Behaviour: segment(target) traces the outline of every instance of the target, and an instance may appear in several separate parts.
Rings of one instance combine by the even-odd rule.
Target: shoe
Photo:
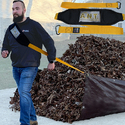
[[[38,122],[36,121],[31,121],[30,119],[30,125],[38,125]]]

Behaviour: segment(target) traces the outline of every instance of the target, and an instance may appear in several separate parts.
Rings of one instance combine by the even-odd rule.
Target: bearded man
[[[18,89],[18,90],[20,97],[20,121],[21,125],[38,125],[37,119],[34,106],[32,100],[30,92],[32,85],[37,73],[39,65],[40,65],[41,54],[38,52],[28,47],[22,45],[17,42],[10,32],[9,27],[13,25],[12,23],[8,28],[5,34],[3,43],[2,48],[1,54],[3,58],[7,58],[10,53],[10,57],[12,62],[13,72],[13,76],[16,82]],[[47,32],[44,29],[38,22],[33,20],[28,17],[25,17],[25,14],[26,10],[24,2],[20,0],[14,0],[13,3],[12,9],[13,15],[13,21],[25,35],[29,40],[30,42],[40,48],[42,48],[42,45],[44,45],[46,49],[48,54],[47,59],[48,57],[48,70],[52,70],[56,67],[54,61],[56,57],[56,50],[54,44],[54,42]]]

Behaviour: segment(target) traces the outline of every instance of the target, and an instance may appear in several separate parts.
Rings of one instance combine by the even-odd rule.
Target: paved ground
[[[73,124],[66,123],[60,122],[62,121],[56,121],[45,117],[37,116],[39,125],[101,125],[99,124],[104,125],[124,125],[125,121],[125,117],[124,119],[125,113],[117,113],[119,114],[114,114],[101,117],[98,117],[87,120],[78,121],[71,123]],[[13,97],[13,93],[15,92],[16,88],[10,88],[12,89],[8,89],[0,90],[0,119],[1,117],[0,124],[3,125],[17,125],[21,124],[19,123],[19,119],[20,113],[19,112],[15,112],[10,109],[9,110],[10,104],[9,105],[10,97]]]

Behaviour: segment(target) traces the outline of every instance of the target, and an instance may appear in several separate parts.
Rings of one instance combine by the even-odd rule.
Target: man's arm
[[[3,58],[7,58],[10,52],[10,47],[8,41],[9,43],[8,36],[8,29],[5,34],[2,46],[1,54]]]
[[[37,38],[39,38],[39,39],[43,44],[45,47],[47,51],[48,55],[47,57],[49,62],[48,67],[49,70],[53,70],[55,67],[55,63],[54,63],[56,56],[56,50],[53,39],[50,37],[50,36],[40,24],[38,22],[37,26],[37,30],[36,28],[37,32],[36,30],[37,34]]]

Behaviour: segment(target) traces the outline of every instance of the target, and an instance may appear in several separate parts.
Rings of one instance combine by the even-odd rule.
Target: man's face
[[[25,10],[26,12],[25,7],[24,9],[21,2],[16,2],[14,3],[13,4],[12,10],[13,18],[14,23],[15,22],[19,22],[23,21]]]

